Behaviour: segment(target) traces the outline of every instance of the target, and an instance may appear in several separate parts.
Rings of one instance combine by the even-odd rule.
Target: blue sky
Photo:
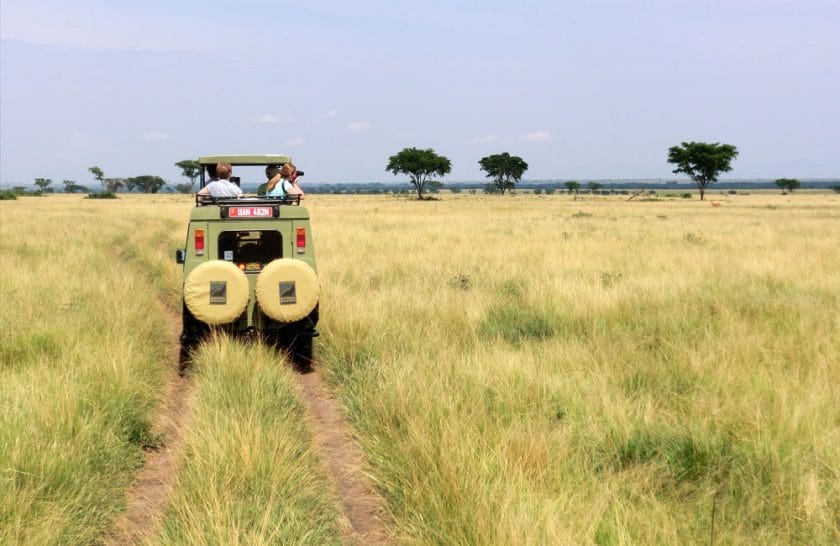
[[[255,152],[290,154],[311,182],[399,181],[384,171],[388,156],[407,146],[430,147],[452,159],[453,171],[444,181],[482,179],[478,159],[505,151],[521,156],[530,164],[526,179],[672,178],[666,148],[687,139],[736,144],[741,152],[729,177],[839,177],[840,166],[840,2],[823,0],[601,1],[470,1],[410,3],[369,1],[217,2],[2,0],[0,10],[0,183],[29,185],[36,176],[92,184],[88,166],[99,165],[109,177],[155,174],[177,183],[176,161],[204,154]]]

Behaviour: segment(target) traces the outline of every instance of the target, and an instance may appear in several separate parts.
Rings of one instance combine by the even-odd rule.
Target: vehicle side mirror
[[[184,264],[185,262],[185,249],[177,249],[176,252],[175,259],[176,257],[176,263],[180,264]]]

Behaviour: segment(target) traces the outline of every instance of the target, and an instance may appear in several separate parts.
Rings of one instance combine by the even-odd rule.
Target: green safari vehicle
[[[185,248],[176,251],[176,262],[183,265],[182,315],[183,321],[180,356],[181,370],[187,365],[192,350],[210,331],[217,330],[233,335],[259,338],[289,352],[295,364],[304,368],[311,365],[313,340],[317,335],[320,291],[309,214],[297,195],[278,198],[246,196],[238,198],[218,198],[196,195],[187,230]],[[219,155],[199,157],[198,162],[202,167],[200,187],[206,186],[205,171],[220,162],[230,163],[234,168],[277,166],[291,162],[291,157],[282,155]],[[261,168],[259,177],[265,176]]]

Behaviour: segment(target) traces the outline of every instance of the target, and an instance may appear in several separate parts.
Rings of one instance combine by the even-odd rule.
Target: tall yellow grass
[[[605,196],[576,201],[565,195],[500,197],[461,194],[426,203],[383,197],[309,196],[323,295],[317,356],[350,417],[392,520],[395,541],[408,544],[717,543],[840,542],[840,407],[837,403],[840,355],[840,197],[825,194],[715,196],[722,206],[675,198],[638,202]],[[0,543],[87,543],[102,540],[119,510],[143,445],[153,443],[148,426],[163,385],[169,339],[160,302],[178,311],[180,279],[171,251],[182,245],[190,199],[176,196],[129,196],[113,202],[86,201],[71,195],[0,203],[0,257],[2,261],[0,335]],[[312,454],[289,372],[265,349],[220,338],[202,348],[195,367],[196,400],[172,502],[157,543],[336,542],[337,509]]]
[[[840,199],[833,196],[731,196],[719,207],[678,198],[636,203],[605,197],[573,202],[568,196],[518,197],[451,196],[433,203],[369,198],[311,200],[323,289],[321,357],[361,436],[373,472],[393,512],[400,542],[492,544],[704,542],[829,542],[839,540],[840,502],[840,405],[836,404],[840,355]]]
[[[157,209],[140,209],[127,200],[104,204],[86,201],[77,196],[57,196],[49,198],[29,198],[0,204],[0,248],[2,309],[0,320],[0,544],[74,544],[94,542],[105,533],[121,507],[132,473],[142,462],[142,447],[157,442],[149,433],[150,414],[157,403],[171,340],[160,302],[168,297],[162,287],[173,282],[174,276],[160,283],[170,269],[161,265],[159,247],[179,225]]]
[[[182,245],[192,198],[180,196],[123,196],[117,201],[89,201],[77,196],[52,196],[0,204],[0,256],[3,266],[0,289],[3,297],[0,343],[0,544],[95,544],[110,536],[136,469],[143,463],[143,449],[169,440],[152,436],[149,425],[163,392],[165,376],[175,367],[172,328],[165,315],[180,314],[180,267],[174,263],[174,250]],[[197,356],[193,379],[197,394],[182,453],[177,455],[180,471],[162,530],[151,540],[161,544],[205,543],[248,544],[297,543],[336,543],[338,511],[311,447],[298,402],[291,391],[291,371],[274,352],[258,346],[244,347],[219,337]]]

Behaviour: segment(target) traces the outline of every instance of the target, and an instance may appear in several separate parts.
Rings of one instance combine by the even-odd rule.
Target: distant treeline
[[[413,188],[407,183],[316,183],[304,184],[305,192],[313,194],[352,194],[411,193]],[[597,183],[598,191],[649,190],[691,191],[696,189],[696,184],[688,181],[624,181],[620,180],[604,181],[580,180],[581,191],[587,191],[590,183]],[[779,190],[774,180],[733,180],[714,183],[709,189],[729,190],[766,189]],[[545,190],[561,192],[567,192],[566,180],[548,180],[528,181],[524,180],[516,185],[516,191],[527,190]],[[431,188],[430,192],[434,193],[439,190],[460,191],[484,191],[487,184],[481,181],[444,183],[441,188]],[[840,179],[820,179],[818,180],[802,180],[801,189],[819,189],[830,190],[840,185]],[[248,184],[243,184],[243,189],[247,192],[256,190],[256,186],[250,188]]]
[[[696,185],[689,181],[662,180],[578,180],[581,192],[586,192],[595,186],[598,192],[650,190],[691,191],[696,189]],[[406,194],[414,192],[410,183],[391,182],[387,183],[376,182],[360,183],[304,183],[305,192],[313,194]],[[753,190],[764,189],[779,190],[775,180],[762,179],[760,180],[732,180],[716,182],[709,188],[713,190]],[[568,180],[523,180],[516,187],[516,191],[529,190],[568,192]],[[431,185],[429,192],[436,193],[442,189],[454,192],[484,192],[488,183],[481,181],[465,181]],[[816,189],[831,190],[840,186],[840,179],[802,179],[800,189]],[[154,191],[170,193],[184,190],[170,184],[164,185],[159,177],[147,176],[136,179],[154,178],[158,183]],[[250,183],[242,183],[243,190],[247,193],[255,193],[259,185]],[[7,189],[18,194],[28,191],[25,186],[15,186]],[[141,192],[150,189],[138,185],[130,188],[120,188]],[[51,193],[57,190],[51,188],[45,188],[35,193]],[[79,191],[86,192],[89,188],[79,185]],[[71,192],[75,190],[74,185],[64,189],[72,188]]]

